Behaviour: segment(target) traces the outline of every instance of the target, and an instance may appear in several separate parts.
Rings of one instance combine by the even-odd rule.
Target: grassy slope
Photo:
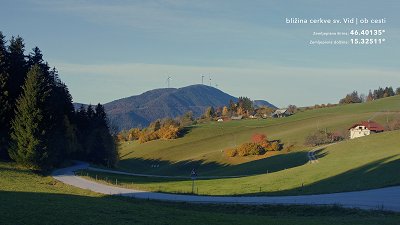
[[[260,195],[277,195],[288,194],[292,195],[337,192],[368,189],[376,188],[400,184],[400,177],[396,175],[400,167],[400,151],[399,147],[400,139],[400,131],[392,131],[352,140],[342,142],[328,147],[318,153],[319,163],[311,164],[306,163],[302,165],[267,174],[256,175],[240,178],[232,178],[209,180],[201,180],[195,181],[199,190],[199,194],[208,195],[234,195],[238,194],[243,195],[247,194]],[[179,192],[184,193],[191,192],[191,180],[181,180],[146,178],[123,176],[119,176],[94,172],[88,172],[93,177],[96,175],[102,179],[106,177],[110,180],[118,179],[120,185],[147,190],[167,192]]]
[[[366,120],[375,115],[374,120],[382,123],[400,113],[400,96],[396,96],[362,104],[354,104],[308,111],[286,118],[263,120],[247,120],[222,123],[213,122],[196,126],[183,138],[168,141],[158,140],[143,144],[132,142],[122,143],[121,152],[122,159],[118,168],[129,171],[154,174],[187,175],[193,168],[197,168],[202,175],[234,175],[263,173],[267,170],[274,171],[281,169],[269,163],[254,162],[259,157],[229,158],[223,155],[223,150],[249,140],[253,133],[266,133],[269,139],[280,139],[287,144],[296,144],[298,148],[297,154],[291,155],[291,159],[282,156],[281,159],[291,161],[279,163],[283,165],[288,163],[290,167],[305,163],[307,147],[302,146],[306,135],[318,128],[327,128],[331,130],[344,130],[354,123],[362,120]],[[160,168],[152,168],[151,164],[159,164]],[[386,113],[376,113],[387,110],[392,112]],[[268,164],[267,168],[259,166]]]
[[[160,173],[176,175],[187,175],[193,167],[198,168],[199,175],[223,175],[254,174],[243,178],[208,180],[202,180],[196,181],[200,194],[209,195],[228,195],[245,194],[268,195],[325,193],[376,188],[400,184],[400,178],[394,175],[400,167],[399,162],[400,149],[396,148],[400,142],[398,131],[379,134],[354,140],[349,140],[330,147],[319,153],[320,163],[316,164],[307,164],[306,151],[300,150],[285,154],[280,154],[262,159],[249,157],[234,161],[224,156],[221,150],[223,145],[229,146],[235,138],[238,143],[247,140],[254,132],[263,132],[270,134],[270,138],[278,138],[290,143],[301,143],[305,135],[315,129],[317,123],[322,127],[327,127],[332,130],[347,128],[353,123],[361,120],[365,120],[375,115],[374,120],[383,122],[399,114],[400,106],[400,95],[363,104],[355,104],[304,112],[288,118],[269,120],[252,120],[223,123],[213,123],[201,125],[193,129],[186,137],[171,141],[156,141],[140,145],[133,143],[125,143],[122,147],[123,159],[120,164],[120,168],[137,172]],[[161,179],[119,176],[89,172],[91,176],[106,177],[113,180],[118,179],[121,185],[152,191],[187,193],[191,191],[191,180],[183,180]],[[150,164],[160,164],[160,168],[151,168]],[[383,110],[390,110],[390,113],[376,113]]]
[[[0,162],[0,224],[5,225],[20,224],[39,225],[52,224],[187,224],[248,224],[250,220],[252,224],[305,224],[309,225],[348,224],[356,225],[383,224],[396,224],[400,219],[400,214],[377,212],[367,212],[355,210],[347,210],[335,207],[324,207],[320,208],[300,206],[257,206],[253,207],[237,206],[194,205],[135,200],[118,197],[109,197],[78,189],[60,183],[49,177],[42,177],[25,170],[17,168],[11,163]]]

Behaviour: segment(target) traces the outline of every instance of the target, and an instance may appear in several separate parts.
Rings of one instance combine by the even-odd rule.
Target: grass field
[[[285,165],[292,167],[304,164],[309,147],[303,145],[306,135],[318,129],[327,129],[331,131],[344,131],[354,123],[372,118],[376,121],[385,124],[394,117],[400,116],[400,95],[371,102],[360,104],[355,104],[314,110],[298,113],[293,116],[285,118],[261,120],[248,120],[224,122],[213,122],[192,127],[185,137],[174,140],[159,140],[141,144],[134,142],[125,142],[120,145],[121,160],[117,169],[139,173],[170,175],[188,175],[193,168],[197,168],[199,175],[229,175],[262,174],[267,170],[272,171],[280,170]],[[295,153],[284,156],[275,156],[280,158],[276,160],[259,160],[264,157],[250,157],[230,158],[225,156],[223,150],[250,140],[253,133],[265,133],[270,140],[279,139],[286,145],[296,144]],[[159,165],[156,169],[151,165]]]
[[[344,209],[336,207],[281,206],[242,206],[192,205],[181,203],[171,203],[130,199],[119,197],[106,196],[71,187],[58,182],[50,177],[37,175],[29,171],[17,167],[12,163],[0,162],[0,224],[5,225],[25,224],[29,225],[64,224],[108,224],[222,224],[250,224],[274,224],[289,225],[293,224],[306,225],[318,225],[339,224],[348,225],[397,224],[400,219],[400,214],[375,211],[365,211]]]
[[[287,118],[272,120],[250,120],[225,123],[211,123],[194,126],[184,138],[170,141],[155,141],[140,145],[133,143],[125,143],[121,146],[122,160],[119,168],[130,171],[156,174],[187,175],[193,167],[197,168],[200,175],[222,175],[255,174],[240,178],[205,180],[195,181],[200,194],[231,195],[272,195],[320,193],[366,189],[400,184],[400,179],[397,175],[400,167],[400,131],[388,132],[343,142],[326,148],[319,152],[319,163],[308,164],[305,153],[308,149],[302,145],[305,134],[320,127],[334,130],[346,128],[353,123],[377,115],[374,119],[382,123],[388,118],[390,120],[400,108],[400,95],[375,102],[309,111]],[[16,167],[14,163],[0,161],[0,224],[177,224],[250,224],[291,224],[316,224],[320,225],[329,224],[398,224],[400,214],[374,211],[349,210],[336,207],[283,206],[237,206],[199,205],[138,200],[102,195],[65,185],[47,176],[38,175],[24,169]],[[270,139],[280,139],[285,143],[294,143],[298,146],[293,152],[270,155],[266,158],[249,157],[233,159],[225,157],[220,150],[247,141],[254,132],[265,132]],[[143,178],[94,173],[87,171],[88,175],[100,178],[104,176],[111,180],[116,178],[121,185],[148,190],[186,193],[191,191],[191,181],[187,180]],[[159,168],[152,168],[151,164],[160,164]],[[391,110],[386,113],[375,113],[383,110]]]
[[[302,165],[280,170],[275,172],[256,175],[239,178],[230,178],[206,180],[196,180],[196,191],[202,195],[296,195],[337,192],[369,189],[383,187],[400,184],[400,177],[396,175],[400,167],[400,131],[391,131],[357,139],[345,141],[328,147],[317,153],[320,162],[312,164],[306,163]],[[192,184],[191,180],[135,177],[123,175],[114,175],[107,173],[103,173],[87,171],[82,174],[87,174],[93,178],[103,179],[107,178],[110,182],[114,182],[117,178],[119,185],[126,187],[152,191],[182,193],[187,193],[191,192]],[[290,154],[298,154],[296,153],[290,153],[279,157],[290,157]],[[266,158],[262,162],[267,163]],[[274,156],[268,159],[273,160]]]
[[[196,168],[199,176],[248,175],[240,178],[226,178],[209,180],[197,180],[195,191],[202,195],[295,195],[338,192],[370,189],[400,184],[400,179],[396,174],[400,167],[400,131],[387,132],[353,140],[349,140],[327,147],[318,153],[319,163],[313,164],[308,164],[307,152],[310,148],[302,145],[307,134],[318,128],[326,128],[330,130],[344,130],[354,123],[371,118],[383,124],[395,117],[400,116],[400,95],[367,103],[346,105],[303,112],[287,118],[264,120],[249,120],[202,124],[195,127],[184,137],[176,140],[167,141],[159,140],[143,144],[132,142],[123,143],[121,147],[122,160],[119,164],[118,169],[139,173],[189,176],[191,169]],[[117,179],[119,184],[126,187],[151,191],[181,193],[190,193],[192,189],[192,182],[188,179],[145,178],[85,171],[83,172],[92,178],[98,177],[113,182]],[[297,148],[290,152],[273,153],[267,157],[250,157],[230,158],[225,156],[222,150],[228,147],[248,141],[253,133],[266,133],[270,139],[280,139],[285,143],[296,144]],[[150,165],[160,165],[156,169]]]

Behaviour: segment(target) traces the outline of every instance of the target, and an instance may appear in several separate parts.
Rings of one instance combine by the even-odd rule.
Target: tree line
[[[31,53],[25,56],[25,47],[23,39],[19,36],[10,38],[8,45],[4,35],[0,31],[0,155],[1,159],[10,159],[30,169],[40,171],[46,171],[55,167],[70,159],[78,159],[111,166],[117,162],[118,155],[114,139],[110,132],[106,114],[102,105],[98,104],[94,109],[90,107],[76,111],[72,103],[72,98],[66,85],[60,80],[57,70],[49,66],[43,59],[43,55],[38,47],[33,48]]]
[[[254,103],[250,98],[246,97],[239,97],[237,102],[230,100],[228,104],[224,106],[216,108],[212,107],[207,107],[202,116],[199,118],[199,122],[212,120],[218,118],[229,118],[233,116],[241,116],[245,118],[252,116],[265,118],[270,116],[276,109],[265,106],[256,107]],[[289,105],[287,108],[291,114],[295,114],[298,110],[295,105]]]
[[[356,90],[351,93],[347,94],[344,98],[340,99],[339,104],[346,104],[359,103],[371,101],[379,99],[393,96],[398,95],[400,95],[400,87],[396,89],[396,91],[391,87],[384,87],[386,88],[379,87],[378,89],[372,90],[374,91],[370,90],[369,91],[368,95],[363,94],[359,94]]]
[[[136,140],[140,143],[143,143],[154,140],[161,139],[167,140],[168,139],[175,139],[182,136],[185,133],[186,127],[193,125],[197,123],[193,116],[193,113],[190,111],[183,115],[174,119],[170,118],[159,119],[151,123],[148,127],[142,128],[133,128],[129,130],[124,130],[118,133],[117,137],[118,141],[132,141]]]

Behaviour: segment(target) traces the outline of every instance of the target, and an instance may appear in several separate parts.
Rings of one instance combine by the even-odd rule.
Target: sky
[[[346,94],[355,90],[365,93],[380,86],[400,87],[400,1],[394,0],[378,1],[374,0],[334,1],[305,0],[301,1],[261,0],[204,0],[200,1],[168,0],[107,1],[99,0],[0,0],[0,29],[7,38],[19,35],[24,38],[27,52],[37,45],[42,51],[47,62],[58,69],[61,79],[67,84],[75,102],[88,103],[104,103],[121,98],[140,94],[146,91],[167,86],[166,78],[171,77],[170,85],[177,88],[201,83],[204,75],[204,84],[214,86],[231,95],[266,100],[281,107],[291,104],[302,106],[326,103],[335,103]],[[385,43],[380,45],[309,45],[310,40],[327,39],[313,36],[313,32],[348,32],[352,30],[385,29]],[[320,19],[338,19],[349,18],[386,19],[386,24],[287,24],[285,18]]]

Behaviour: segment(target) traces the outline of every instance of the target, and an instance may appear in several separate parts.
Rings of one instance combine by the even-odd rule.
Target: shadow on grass
[[[329,224],[324,222],[324,218],[345,217],[342,222],[350,220],[359,224],[369,224],[368,219],[396,221],[400,214],[377,211],[365,211],[353,209],[346,209],[335,206],[327,206],[323,207],[307,206],[267,205],[262,206],[191,204],[185,203],[175,203],[133,199],[115,196],[92,197],[67,194],[22,192],[0,191],[0,200],[1,224],[5,225],[18,224],[102,224],[215,224],[216,220],[220,224],[248,224],[249,216],[262,216],[273,217],[255,220],[253,224],[265,224],[274,221],[278,218],[293,218],[293,220],[278,224],[292,224],[297,220],[306,221],[299,224],[311,224],[317,217],[321,220],[319,224]]]
[[[15,162],[5,161],[0,161],[2,163],[7,163],[12,165],[12,167],[8,166],[2,166],[0,163],[0,172],[3,171],[7,171],[17,173],[25,174],[34,173],[38,175],[43,175],[43,174],[35,172],[17,165]]]
[[[236,165],[227,164],[223,164],[216,162],[207,162],[203,160],[190,160],[175,162],[165,160],[134,158],[126,159],[121,161],[118,166],[120,169],[135,173],[140,173],[161,175],[182,176],[189,176],[193,168],[197,171],[198,176],[242,176],[269,173],[275,172],[303,165],[308,162],[307,153],[305,152],[290,152],[292,153],[281,154]],[[326,156],[327,152],[318,152],[318,159]]]
[[[341,192],[354,191],[373,189],[397,185],[400,185],[400,178],[398,174],[400,170],[400,159],[392,160],[399,155],[388,157],[369,163],[365,165],[331,177],[309,184],[299,184],[299,187],[293,189],[274,192],[261,192],[249,194],[250,195],[294,195],[317,194]]]

